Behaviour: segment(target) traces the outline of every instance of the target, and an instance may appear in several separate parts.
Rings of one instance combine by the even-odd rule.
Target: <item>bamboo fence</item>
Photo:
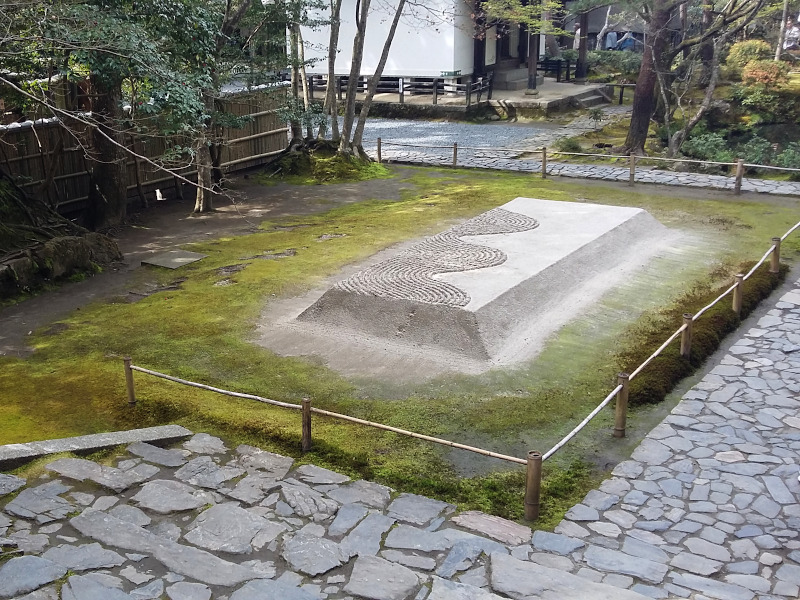
[[[37,192],[53,207],[64,213],[71,213],[81,209],[88,197],[90,181],[89,173],[91,160],[85,143],[86,131],[77,131],[73,136],[55,119],[44,119],[0,127],[0,163],[22,188],[30,193]],[[239,129],[223,128],[222,166],[227,173],[247,169],[266,163],[288,146],[287,127],[276,112],[282,100],[277,94],[259,93],[226,97],[221,102],[223,111],[239,116],[249,116],[249,120]],[[176,195],[181,196],[180,182],[170,174],[146,161],[129,156],[127,162],[129,199],[145,195],[152,197],[156,189],[175,190]],[[156,162],[174,141],[159,137],[136,137],[127,134],[124,141],[131,150]],[[185,178],[193,178],[197,171],[187,160],[185,165],[174,170]],[[40,189],[50,173],[54,173],[52,184],[44,190]]]

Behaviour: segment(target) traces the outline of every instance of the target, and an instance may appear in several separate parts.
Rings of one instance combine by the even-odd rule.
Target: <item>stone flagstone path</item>
[[[587,115],[581,115],[563,126],[545,129],[498,124],[447,123],[385,119],[370,119],[366,125],[364,147],[371,156],[377,157],[376,139],[382,137],[382,159],[393,162],[437,166],[452,164],[452,143],[458,142],[458,166],[537,173],[541,173],[541,161],[536,154],[533,158],[517,158],[525,152],[544,146],[551,149],[559,139],[583,135],[596,129],[596,123]],[[636,182],[704,188],[733,191],[735,182],[734,176],[681,172],[658,169],[651,166],[636,166]],[[624,162],[615,164],[573,164],[560,162],[549,159],[547,173],[556,176],[624,182],[629,181],[629,166]],[[800,183],[744,177],[742,183],[742,191],[781,195],[800,196]],[[630,106],[603,106],[603,125],[617,121],[630,113]],[[468,148],[504,147],[512,150],[471,150]],[[442,148],[413,147],[416,143],[425,146],[446,146]],[[391,142],[407,144],[412,147],[392,146]]]
[[[172,600],[304,600],[364,598],[378,600],[620,599],[679,598],[730,600],[770,600],[797,598],[800,591],[800,481],[800,285],[798,281],[759,322],[736,341],[720,364],[711,370],[600,487],[571,509],[552,534],[477,512],[457,513],[452,505],[348,477],[248,446],[229,449],[222,440],[200,433],[171,450],[136,441],[110,466],[71,457],[49,462],[44,475],[31,481],[0,473],[0,599],[51,600],[122,600],[168,598]]]

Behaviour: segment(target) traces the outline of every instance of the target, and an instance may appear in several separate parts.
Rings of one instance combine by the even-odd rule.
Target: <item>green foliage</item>
[[[579,153],[584,151],[579,140],[575,137],[566,137],[564,138],[560,138],[556,141],[554,145],[557,150],[562,152],[571,153]]]
[[[530,3],[524,0],[485,0],[478,5],[488,22],[501,21],[525,24],[529,31],[558,35],[563,35],[564,31],[554,26],[554,22],[564,13],[564,5],[556,0],[541,0],[535,3]],[[549,13],[550,17],[543,20],[543,14]]]
[[[786,148],[776,156],[775,163],[778,166],[786,168],[800,169],[800,143],[796,142],[790,142]],[[800,181],[800,173],[796,172],[791,172],[790,179],[794,181]]]
[[[595,50],[587,53],[587,60],[590,70],[594,72],[611,73],[616,73],[626,79],[635,79],[641,67],[642,54],[635,52],[624,52],[608,50]]]
[[[729,50],[726,62],[727,65],[740,70],[744,68],[749,62],[767,59],[773,54],[773,50],[768,43],[762,40],[752,39],[734,43]]]
[[[789,65],[783,62],[770,60],[754,60],[747,63],[742,70],[742,82],[747,86],[761,85],[770,88],[774,88],[788,83],[789,79]]]
[[[579,54],[577,50],[569,48],[562,50],[561,55],[563,59],[574,63],[578,58]]]
[[[630,384],[630,406],[660,403],[679,381],[691,373],[709,356],[717,349],[721,340],[738,326],[740,319],[731,308],[729,299],[725,299],[707,311],[694,323],[692,349],[689,358],[681,357],[678,343],[671,344],[641,372]],[[619,354],[620,365],[623,371],[630,373],[643,363],[658,346],[674,332],[682,311],[695,312],[714,299],[729,287],[730,282],[717,289],[706,289],[692,292],[675,302],[672,308],[648,328],[637,331],[634,343]],[[783,281],[789,269],[783,264],[778,274],[770,274],[766,263],[752,275],[743,286],[741,319],[745,317]],[[739,267],[739,272],[748,272],[754,263],[744,263]]]
[[[702,160],[706,160],[718,162],[729,162],[733,160],[733,154],[730,150],[727,142],[723,136],[718,133],[712,132],[710,133],[702,133],[699,135],[690,137],[683,145],[681,149],[684,154]]]
[[[598,107],[588,109],[588,114],[589,118],[593,121],[593,125],[595,129],[599,126],[604,117],[604,113],[603,109]]]
[[[767,140],[757,135],[753,135],[748,141],[737,148],[737,155],[747,163],[764,165],[768,165],[772,164],[774,152],[772,144]]]

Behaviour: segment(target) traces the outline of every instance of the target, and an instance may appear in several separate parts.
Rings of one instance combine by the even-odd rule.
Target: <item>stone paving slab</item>
[[[294,466],[294,460],[244,445],[231,450],[222,440],[199,433],[177,448],[159,449],[135,441],[109,465],[73,458],[56,459],[45,466],[45,475],[27,482],[9,476],[0,498],[0,599],[119,600],[169,598],[173,600],[323,599],[422,600],[490,600],[507,597],[576,599],[586,597],[644,600],[644,596],[600,582],[591,582],[563,568],[551,577],[556,560],[572,564],[566,557],[533,552],[530,527],[474,511],[457,514],[454,505],[413,494],[400,494],[384,486],[351,478],[311,465]],[[252,477],[267,484],[249,486],[245,501],[238,483]],[[199,477],[192,464],[204,467]]]
[[[464,123],[441,123],[387,119],[370,119],[366,126],[364,148],[371,156],[377,157],[377,137],[382,139],[382,160],[393,162],[434,166],[451,166],[453,157],[452,144],[458,142],[458,166],[522,172],[541,172],[541,161],[526,157],[526,153],[531,153],[542,147],[552,148],[556,140],[582,135],[597,128],[595,122],[585,114],[562,126],[554,128],[516,127],[503,124],[494,124],[482,126]],[[734,190],[735,178],[731,176],[669,171],[640,166],[636,170],[636,182],[726,190]],[[548,160],[548,175],[625,182],[629,181],[629,167],[597,164],[571,164]],[[742,178],[742,191],[792,196],[800,196],[800,183],[749,178]],[[604,125],[618,120],[630,113],[630,106],[606,106],[602,108]],[[446,146],[440,149],[421,146]],[[395,147],[392,143],[404,144]],[[535,159],[539,154],[531,154]]]
[[[0,600],[125,600],[167,597],[173,600],[323,600],[497,600],[502,598],[552,600],[679,598],[726,600],[795,600],[800,591],[800,280],[756,324],[737,339],[726,354],[598,488],[573,507],[552,534],[473,511],[458,513],[452,505],[346,477],[248,446],[229,449],[224,441],[201,433],[165,453],[134,443],[110,465],[54,460],[43,475],[27,482],[11,476],[0,476]],[[117,477],[128,486],[120,493],[113,491]]]
[[[0,469],[7,469],[40,457],[63,452],[78,452],[99,450],[136,442],[145,442],[167,444],[186,438],[192,435],[191,431],[179,425],[166,425],[132,430],[107,433],[94,434],[83,436],[0,446]]]

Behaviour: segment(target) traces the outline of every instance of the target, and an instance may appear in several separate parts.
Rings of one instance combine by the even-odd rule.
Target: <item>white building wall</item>
[[[383,76],[440,76],[442,72],[461,71],[464,76],[472,73],[474,54],[470,9],[465,0],[427,0],[425,9],[408,7],[398,25]],[[361,75],[373,75],[392,21],[394,6],[390,0],[373,0],[368,21]],[[355,37],[355,0],[343,0],[339,44],[335,72],[343,76],[350,71],[353,41]],[[307,69],[309,73],[327,73],[327,48],[329,40],[328,27],[317,30],[304,30],[303,34],[306,45],[306,58],[318,60],[313,66]]]

